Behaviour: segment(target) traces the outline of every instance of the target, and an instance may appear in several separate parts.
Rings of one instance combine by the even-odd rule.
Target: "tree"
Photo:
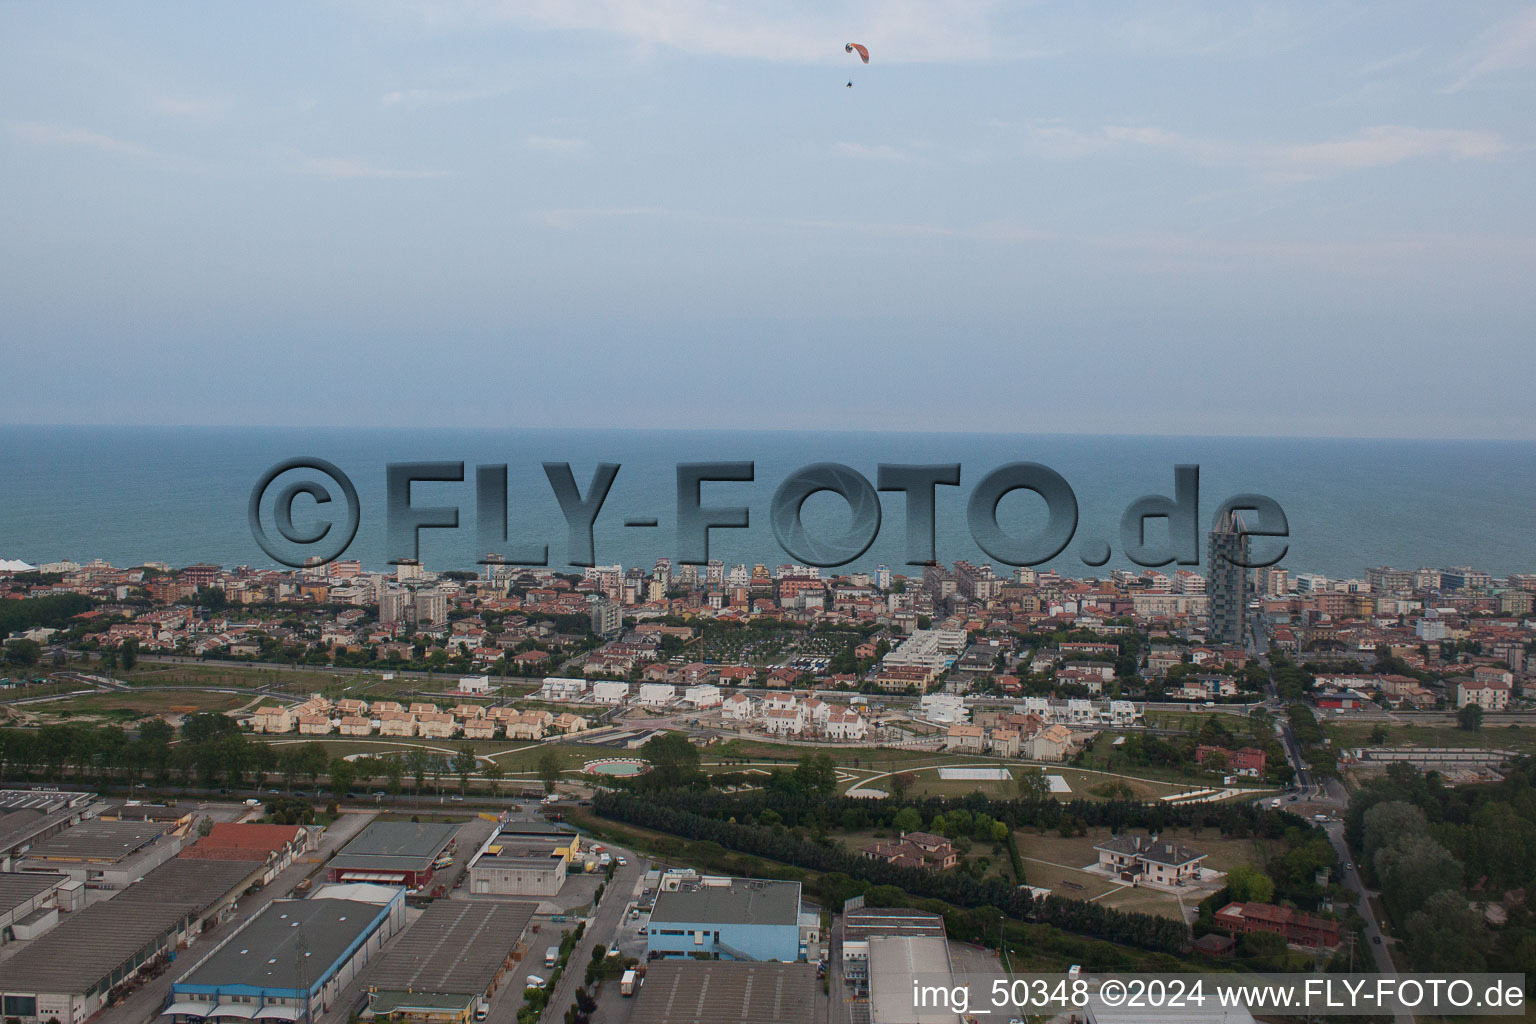
[[[138,659],[138,642],[135,638],[129,637],[122,642],[119,648],[119,660],[124,673],[129,673],[136,666]]]
[[[210,835],[215,823],[211,817],[206,816],[199,821],[198,830],[199,836],[205,838]]]
[[[499,785],[505,774],[505,767],[491,759],[482,771],[483,775],[491,784],[493,798],[499,798]]]
[[[699,753],[684,733],[669,732],[650,738],[641,748],[641,754],[652,766],[651,772],[641,778],[646,785],[655,788],[684,788],[695,782],[699,774]]]
[[[1430,896],[1421,909],[1408,914],[1404,928],[1404,938],[1409,960],[1419,970],[1478,972],[1488,969],[1484,953],[1489,944],[1487,930],[1481,916],[1460,893],[1444,890]]]
[[[1386,743],[1388,738],[1388,731],[1385,724],[1378,723],[1373,728],[1370,734],[1370,741],[1372,745],[1381,745]]]
[[[922,828],[923,822],[920,814],[915,808],[905,807],[892,818],[892,826],[903,832],[917,831]]]
[[[546,749],[541,756],[538,763],[538,772],[543,784],[546,794],[553,794],[562,772],[562,765],[559,755],[552,749]]]
[[[431,759],[427,751],[419,747],[412,747],[405,756],[405,763],[404,767],[413,780],[413,793],[419,795],[424,784],[426,775],[430,767]]]
[[[36,641],[25,639],[16,639],[6,642],[4,649],[5,663],[24,668],[30,668],[39,662],[42,648]]]
[[[225,735],[237,732],[239,728],[232,718],[222,714],[205,712],[188,716],[182,721],[181,736],[184,742],[193,745],[197,745],[222,738]]]
[[[459,778],[460,792],[464,794],[467,790],[469,776],[473,773],[477,765],[477,759],[472,746],[466,744],[459,747],[452,760],[452,767],[455,773]]]
[[[836,766],[829,754],[824,753],[808,754],[800,759],[794,772],[794,777],[803,792],[814,797],[828,797],[836,793],[837,781]]]
[[[1242,863],[1235,865],[1229,872],[1226,881],[1232,900],[1240,902],[1270,903],[1274,896],[1274,882],[1269,876],[1252,864]]]
[[[1480,730],[1483,724],[1484,716],[1484,710],[1479,704],[1469,703],[1458,710],[1457,717],[1458,728],[1470,732],[1476,732]]]
[[[1043,771],[1037,768],[1017,768],[1016,785],[1019,799],[1026,802],[1036,803],[1045,801],[1050,795],[1050,786]]]
[[[356,769],[352,763],[343,758],[335,758],[330,763],[328,769],[331,781],[331,788],[334,794],[338,797],[350,789],[353,784],[356,773]]]
[[[901,772],[890,776],[888,782],[891,793],[897,802],[905,801],[909,792],[916,783],[916,776],[909,772]]]

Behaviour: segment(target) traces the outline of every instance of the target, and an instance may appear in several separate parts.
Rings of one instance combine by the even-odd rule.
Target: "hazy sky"
[[[1270,3],[739,3],[645,0],[72,5],[11,0],[0,16],[0,421],[240,424],[705,426],[1536,438],[1531,402],[1536,340],[1536,5],[1493,2]],[[868,67],[843,51],[849,39],[869,45]]]

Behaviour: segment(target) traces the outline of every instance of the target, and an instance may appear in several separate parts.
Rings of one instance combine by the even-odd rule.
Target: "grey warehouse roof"
[[[801,885],[797,882],[744,879],[733,879],[730,885],[699,885],[658,893],[650,920],[652,924],[669,923],[737,923],[798,925]]]
[[[512,949],[517,945],[537,908],[537,903],[457,899],[434,901],[385,953],[374,976],[379,990],[409,990],[417,994],[424,993],[478,995],[487,992]]]
[[[274,900],[176,983],[177,987],[247,985],[265,989],[302,990],[313,988],[354,942],[369,932],[387,909],[377,905],[346,900],[299,900]]]
[[[456,823],[380,822],[376,821],[368,826],[327,865],[333,869],[372,870],[425,870],[446,846],[460,828]]]
[[[0,962],[0,989],[12,992],[85,993],[152,943],[183,921],[194,917],[220,900],[261,867],[260,863],[239,861],[186,861],[177,859],[167,862],[110,900],[93,904],[62,918],[58,926],[31,942],[9,959]]]
[[[636,996],[628,1024],[778,1024],[810,1021],[814,1015],[815,969],[806,963],[787,964],[725,961],[659,960],[649,965],[647,975]]]

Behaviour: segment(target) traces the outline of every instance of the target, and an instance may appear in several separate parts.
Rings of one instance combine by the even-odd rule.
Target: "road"
[[[562,1024],[567,1010],[574,1003],[576,989],[582,985],[593,948],[599,942],[611,947],[618,933],[626,906],[639,887],[650,862],[631,853],[609,846],[608,852],[627,861],[625,866],[619,867],[605,888],[601,902],[588,919],[581,938],[572,951],[541,1018],[541,1024]],[[500,1007],[494,1006],[490,1024],[512,1024],[521,1001],[507,998]]]
[[[197,941],[156,978],[134,992],[120,1005],[105,1009],[93,1019],[92,1024],[143,1024],[156,1018],[166,1003],[172,984],[221,941],[275,899],[288,897],[297,883],[317,869],[316,857],[321,861],[354,837],[374,816],[367,813],[345,814],[323,832],[319,849],[306,855],[307,859],[293,864],[257,893],[239,903],[239,909],[232,917],[200,935]]]
[[[1347,868],[1343,873],[1343,880],[1355,895],[1357,907],[1365,923],[1362,933],[1379,973],[1386,976],[1395,976],[1397,971],[1364,884],[1352,863],[1352,857],[1345,842],[1343,822],[1334,821],[1325,824],[1324,829],[1340,860]],[[1396,1024],[1413,1024],[1413,1015],[1400,1013],[1394,1016]]]

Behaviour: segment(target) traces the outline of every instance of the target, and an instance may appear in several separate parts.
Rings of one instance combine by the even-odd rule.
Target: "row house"
[[[370,736],[373,732],[374,724],[372,720],[366,717],[351,715],[340,718],[338,729],[341,736],[360,737]]]
[[[329,735],[334,729],[334,724],[329,716],[321,714],[301,714],[297,716],[298,732],[302,735]]]
[[[825,734],[828,739],[844,742],[855,742],[865,740],[868,730],[868,725],[865,719],[856,712],[844,709],[832,711],[828,716],[825,726]]]
[[[728,721],[742,722],[751,720],[756,714],[758,702],[753,698],[745,694],[735,693],[724,699],[722,703],[722,718]]]
[[[251,723],[253,731],[260,733],[282,734],[292,732],[295,727],[294,715],[288,707],[268,705],[259,707],[252,716]]]
[[[484,717],[465,720],[462,724],[463,736],[467,739],[478,739],[487,740],[495,737],[497,725],[495,720]]]
[[[413,737],[417,735],[417,722],[415,716],[403,711],[397,711],[386,710],[378,713],[379,736],[402,737]]]
[[[979,754],[984,751],[984,730],[979,726],[963,723],[955,723],[949,727],[946,737],[946,749],[962,753]]]
[[[766,731],[773,736],[799,736],[805,731],[807,716],[804,707],[793,707],[789,708],[769,708],[764,712],[763,721]]]
[[[415,715],[417,722],[417,734],[423,738],[444,739],[452,738],[457,731],[457,723],[452,715],[438,712],[429,712]]]

